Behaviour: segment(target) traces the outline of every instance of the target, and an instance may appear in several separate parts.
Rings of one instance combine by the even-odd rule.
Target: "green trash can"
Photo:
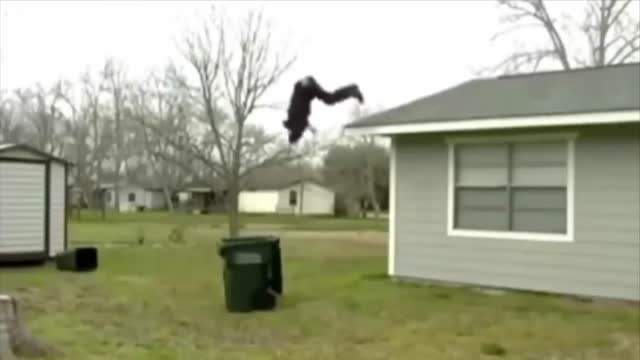
[[[224,260],[224,266],[223,273],[226,307],[229,312],[247,312],[255,310],[272,310],[277,304],[277,295],[282,295],[282,268],[279,242],[278,238],[271,236],[254,236],[248,237],[224,238],[219,247],[219,254]]]

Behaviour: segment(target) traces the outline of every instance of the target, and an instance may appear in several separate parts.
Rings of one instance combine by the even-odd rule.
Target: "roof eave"
[[[3,144],[4,146],[0,148],[0,152],[3,152],[13,150],[20,150],[29,152],[36,155],[41,156],[50,160],[64,164],[68,166],[74,167],[76,165],[70,161],[47,153],[29,145],[22,143],[13,143],[11,144]]]
[[[583,113],[529,116],[494,118],[472,119],[465,119],[450,121],[398,124],[374,125],[362,125],[344,128],[345,135],[369,135],[388,136],[404,134],[470,131],[509,129],[555,126],[595,125],[604,124],[627,123],[640,122],[640,109],[634,110],[627,110],[591,113]]]

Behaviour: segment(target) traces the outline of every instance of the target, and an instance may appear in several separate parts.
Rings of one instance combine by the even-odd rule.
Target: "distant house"
[[[185,184],[177,194],[180,207],[189,211],[199,213],[203,213],[220,212],[224,211],[224,197],[227,192],[221,191],[216,191],[211,185],[200,182],[193,182],[191,183]]]
[[[269,213],[288,214],[311,215],[330,215],[334,213],[335,194],[334,191],[316,181],[307,179],[291,181],[280,185],[276,185],[257,187],[251,187],[247,190],[241,191],[239,195],[239,208],[241,213]]]
[[[354,135],[382,135],[391,138],[389,256],[388,273],[395,278],[419,279],[640,301],[640,63],[607,67],[538,73],[472,80],[440,92],[348,124],[345,130]]]
[[[84,208],[88,207],[87,201],[83,196],[82,189],[76,185],[70,183],[68,186],[69,201],[69,205],[75,208],[79,207]]]
[[[142,185],[131,182],[123,182],[120,185],[119,194],[120,192],[119,212],[132,212],[150,210],[162,210],[167,209],[167,205],[165,195],[162,189]],[[105,204],[108,209],[116,209],[116,202],[115,187],[114,183],[101,183],[99,187],[99,191],[104,193]]]

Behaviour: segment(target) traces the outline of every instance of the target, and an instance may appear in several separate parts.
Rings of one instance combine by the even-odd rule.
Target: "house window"
[[[131,202],[135,202],[136,200],[136,194],[134,193],[129,193],[128,196],[128,201]]]
[[[449,235],[454,235],[520,239],[572,241],[572,210],[573,139],[554,138],[550,139],[538,138],[528,139],[508,138],[471,142],[460,141],[450,144],[450,166],[452,171],[450,183],[449,214]]]
[[[290,206],[294,206],[297,205],[297,193],[295,190],[291,190],[289,193],[289,204]]]

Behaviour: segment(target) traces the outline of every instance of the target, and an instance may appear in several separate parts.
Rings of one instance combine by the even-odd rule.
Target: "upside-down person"
[[[316,130],[313,126],[309,124],[309,117],[311,110],[311,102],[316,98],[328,105],[332,105],[346,100],[353,97],[363,104],[364,99],[359,87],[355,84],[351,84],[338,88],[331,92],[327,91],[321,87],[314,77],[310,76],[306,76],[295,83],[288,110],[288,118],[283,122],[284,126],[289,132],[289,143],[294,144],[301,138],[305,130],[308,128],[315,134]]]

